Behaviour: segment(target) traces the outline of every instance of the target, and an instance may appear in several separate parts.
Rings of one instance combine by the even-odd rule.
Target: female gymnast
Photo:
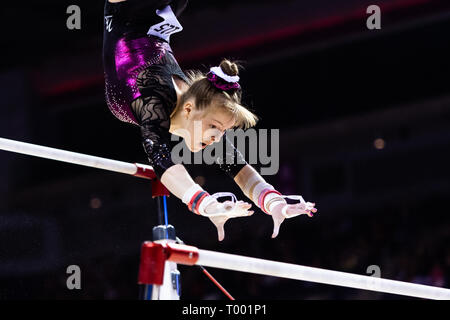
[[[158,178],[170,192],[180,199],[195,213],[209,218],[217,228],[219,242],[224,239],[224,223],[231,218],[253,215],[250,203],[242,201],[219,201],[218,195],[210,195],[194,182],[182,163],[175,164],[172,160],[171,153],[173,146],[171,135],[182,137],[191,152],[197,152],[222,138],[227,130],[233,128],[250,128],[256,124],[257,117],[241,104],[242,91],[239,84],[238,65],[225,59],[217,67],[213,67],[206,75],[199,72],[183,73],[176,60],[170,46],[170,36],[183,29],[177,19],[188,4],[186,0],[107,0],[104,7],[104,28],[103,55],[106,101],[111,112],[120,120],[140,127],[143,145],[148,158]],[[272,238],[277,237],[283,219],[305,214],[311,217],[317,210],[314,203],[302,201],[296,204],[287,204],[285,197],[269,184],[244,160],[242,155],[234,146],[230,146],[233,152],[222,157],[217,157],[215,165],[231,176],[246,196],[264,212],[272,217],[274,225]],[[225,135],[225,143],[230,144]]]

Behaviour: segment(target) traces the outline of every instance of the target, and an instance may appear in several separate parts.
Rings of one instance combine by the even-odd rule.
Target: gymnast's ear
[[[184,115],[187,119],[190,115],[192,115],[195,109],[195,106],[192,101],[188,100],[182,107],[183,117]]]

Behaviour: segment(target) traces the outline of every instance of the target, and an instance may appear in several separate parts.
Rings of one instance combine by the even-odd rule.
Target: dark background
[[[313,219],[303,216],[286,220],[277,239],[271,239],[272,219],[258,210],[252,217],[233,219],[226,224],[226,239],[219,244],[214,226],[205,218],[193,216],[177,198],[168,198],[169,220],[185,243],[206,249],[366,275],[369,265],[378,265],[384,278],[446,287],[450,287],[450,218],[448,214],[450,164],[450,116],[449,63],[450,5],[448,1],[405,0],[401,1],[325,0],[237,1],[192,1],[180,20],[185,29],[172,37],[172,47],[182,68],[206,71],[225,57],[242,61],[241,84],[244,90],[244,102],[261,117],[256,129],[280,129],[280,169],[277,175],[265,178],[284,194],[301,194],[308,201],[315,202],[319,212]],[[137,275],[141,242],[151,240],[152,228],[158,220],[148,181],[118,174],[0,151],[0,299],[138,299]],[[43,145],[125,161],[147,163],[137,128],[113,118],[105,103],[101,53],[103,25],[103,1],[45,1],[18,1],[2,3],[0,14],[2,26],[0,70],[0,136]],[[405,299],[398,296],[215,269],[209,271],[238,299]],[[225,299],[224,295],[195,267],[178,266],[182,276],[182,299]],[[192,174],[209,192],[230,191],[245,201],[245,197],[228,177],[207,167],[189,167]],[[67,290],[66,267],[79,264],[82,272],[82,290]],[[380,5],[382,30],[368,30],[366,8],[372,4]],[[68,30],[66,9],[71,3],[81,7],[81,30]],[[382,142],[383,148],[375,148],[375,141]]]

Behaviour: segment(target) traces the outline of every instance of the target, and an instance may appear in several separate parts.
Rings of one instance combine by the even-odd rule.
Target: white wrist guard
[[[276,193],[269,193],[264,199],[264,210],[270,213],[273,209],[273,208],[281,203],[287,204],[283,197]]]
[[[182,200],[183,203],[188,204],[191,200],[195,193],[199,191],[203,191],[203,189],[197,184],[195,184],[188,188],[183,195]]]
[[[236,205],[237,200],[236,196],[232,193],[226,192],[218,192],[205,198],[200,205],[199,211],[201,215],[209,217],[222,216],[235,217],[244,215],[243,213]],[[212,213],[205,213],[205,209],[211,202],[215,202],[218,198],[222,197],[226,197],[231,196],[232,205],[227,205],[223,203],[219,203],[217,209],[216,207],[216,212]]]
[[[260,206],[258,202],[260,196],[262,191],[266,189],[273,189],[275,188],[271,185],[265,182],[261,182],[257,184],[253,190],[252,197],[253,202],[259,207]]]

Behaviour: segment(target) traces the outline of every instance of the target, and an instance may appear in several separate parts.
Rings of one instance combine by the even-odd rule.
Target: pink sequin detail
[[[131,102],[141,96],[137,84],[137,79],[140,73],[146,68],[159,62],[166,53],[171,50],[168,43],[160,42],[148,37],[135,39],[127,39],[123,38],[117,42],[115,53],[115,59],[116,73],[115,77],[108,77],[105,73],[105,89],[106,99],[108,107],[115,117],[122,121],[134,124],[138,124],[131,109]]]

